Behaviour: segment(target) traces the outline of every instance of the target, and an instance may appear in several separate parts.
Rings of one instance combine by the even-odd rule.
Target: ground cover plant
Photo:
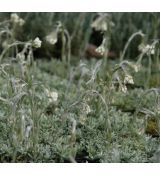
[[[160,149],[159,145],[160,127],[160,91],[159,87],[160,83],[159,68],[160,51],[159,38],[160,17],[159,13],[101,13],[100,16],[103,20],[99,23],[93,24],[106,29],[103,42],[96,50],[99,53],[108,53],[102,54],[101,58],[85,58],[84,51],[90,35],[92,21],[96,13],[0,13],[0,23],[0,93],[0,162],[50,162],[61,163],[65,162],[92,163],[139,162],[160,162]],[[109,51],[115,52],[114,58],[108,58]],[[62,40],[58,46],[54,46],[58,43],[60,37]]]

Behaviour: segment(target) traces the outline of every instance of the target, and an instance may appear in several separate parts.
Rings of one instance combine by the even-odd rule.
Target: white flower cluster
[[[134,84],[133,77],[131,75],[127,74],[125,74],[124,81],[121,85],[120,83],[119,90],[123,92],[123,93],[127,93],[127,88],[126,84]]]
[[[144,45],[143,43],[141,44],[140,44],[138,48],[139,50],[140,51],[145,54],[145,53],[148,54],[154,55],[155,53],[155,45],[148,45],[150,44]]]
[[[107,31],[108,29],[108,25],[112,27],[113,27],[116,25],[109,19],[109,15],[105,13],[100,13],[102,14],[98,14],[100,15],[92,22],[91,27],[98,31]]]
[[[122,93],[127,93],[127,89],[126,85],[121,85],[120,87],[120,91],[124,92]]]
[[[131,75],[127,74],[126,73],[124,80],[124,84],[128,84],[126,83],[130,84],[134,84],[133,77]]]
[[[52,33],[46,36],[46,40],[49,44],[54,45],[57,41],[58,40],[57,37],[57,32],[52,32]]]
[[[49,99],[49,101],[50,103],[55,102],[57,101],[58,97],[58,93],[53,91],[51,92],[47,89],[45,89],[45,91]]]
[[[136,64],[135,64],[132,66],[135,72],[138,72],[140,70],[141,66]]]
[[[81,124],[84,124],[87,118],[87,116],[90,112],[91,114],[91,110],[89,105],[85,103],[82,103],[82,110],[80,111],[81,113],[80,114],[80,118],[79,119]]]
[[[62,30],[62,23],[59,21],[57,21],[52,32],[48,34],[45,38],[48,43],[52,45],[56,44],[58,40],[58,32],[59,34]]]
[[[11,15],[11,19],[10,17],[12,23],[20,26],[23,26],[25,22],[23,19],[19,17],[16,13],[12,13]]]
[[[41,46],[42,41],[38,38],[40,37],[36,37],[34,41],[33,42],[33,47],[38,48],[42,47]]]
[[[107,27],[107,22],[103,19],[105,18],[98,18],[98,19],[94,21],[91,25],[92,28],[94,28],[99,31],[99,30],[106,31],[107,31],[108,25]]]
[[[90,106],[89,105],[85,103],[83,106],[83,111],[85,114],[89,114],[91,111]]]
[[[101,45],[96,49],[96,52],[101,53],[99,54],[104,55],[105,51],[106,38],[104,38]]]
[[[96,52],[97,52],[102,55],[104,54],[105,50],[104,46],[103,45],[99,46],[96,50]]]

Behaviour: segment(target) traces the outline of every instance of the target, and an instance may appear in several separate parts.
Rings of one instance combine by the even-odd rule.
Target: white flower
[[[19,21],[19,17],[16,13],[12,13],[11,16],[11,21],[14,23],[18,23]]]
[[[30,125],[26,127],[25,136],[27,139],[29,136],[30,132],[32,128],[32,126]]]
[[[42,47],[41,46],[42,41],[38,38],[40,37],[36,37],[34,41],[33,42],[33,47],[38,48]]]
[[[19,26],[23,26],[25,22],[22,18],[19,17],[16,13],[12,13],[11,16],[11,22],[15,23],[13,24],[18,24]]]
[[[104,46],[100,45],[102,46],[100,46],[96,49],[96,53],[97,52],[102,55],[104,54],[105,50]]]
[[[154,55],[155,53],[155,45],[152,45],[150,48],[150,54]]]
[[[99,54],[104,55],[105,51],[106,38],[104,38],[101,45],[96,49],[96,52],[101,53]]]
[[[55,39],[48,36],[46,38],[47,42],[51,44],[52,45],[53,45],[57,42],[57,38]]]
[[[127,87],[124,85],[122,85],[121,84],[120,89],[123,93],[126,93],[127,91]]]
[[[93,22],[91,25],[91,27],[96,29],[98,31],[107,31],[108,28],[105,16],[101,16],[99,17],[95,20]]]
[[[23,26],[25,22],[21,17],[19,20],[19,25],[22,26]]]
[[[57,41],[58,40],[57,37],[57,32],[52,32],[50,35],[46,36],[46,40],[49,44],[54,45]]]
[[[135,72],[138,72],[139,71],[141,66],[136,64],[132,66],[134,67],[133,68]]]
[[[155,45],[148,45],[150,44],[144,45],[143,43],[141,44],[140,44],[138,48],[140,52],[141,51],[143,53],[151,54],[151,55],[155,54]]]
[[[56,92],[51,92],[50,94],[53,101],[56,102],[58,98],[58,93]]]
[[[127,74],[126,74],[124,79],[124,83],[127,84],[127,83],[132,84],[134,84],[133,77],[131,75]]]
[[[52,102],[56,102],[58,98],[58,93],[53,91],[54,92],[51,92],[47,89],[45,89],[45,91],[49,99],[50,104]]]
[[[90,107],[88,106],[90,105],[86,105],[86,114],[89,114],[91,111]]]
[[[81,124],[85,124],[86,119],[86,115],[81,114],[79,119]]]
[[[89,114],[91,111],[90,106],[88,104],[84,103],[83,106],[83,111],[85,114]]]

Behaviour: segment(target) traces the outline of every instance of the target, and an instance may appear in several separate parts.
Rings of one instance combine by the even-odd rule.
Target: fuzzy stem
[[[120,61],[121,63],[124,59],[125,54],[129,45],[134,38],[139,35],[142,37],[144,37],[144,34],[140,31],[139,31],[135,33],[131,35],[131,36],[127,42],[122,53],[121,58],[120,56]]]

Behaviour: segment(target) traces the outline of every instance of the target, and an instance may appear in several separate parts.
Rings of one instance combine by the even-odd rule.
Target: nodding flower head
[[[25,22],[21,17],[19,20],[19,25],[22,26],[23,26]]]
[[[11,15],[11,19],[10,17],[12,23],[20,26],[23,26],[25,22],[23,19],[19,17],[16,13],[12,13]]]
[[[57,21],[55,25],[57,27],[62,27],[62,25],[61,21]]]
[[[131,75],[127,74],[126,73],[124,80],[124,84],[128,84],[126,83],[130,84],[134,84],[133,77]]]
[[[102,56],[104,55],[105,51],[106,38],[104,38],[101,45],[96,49],[96,52],[100,53]]]
[[[155,45],[151,44],[153,45],[146,44],[148,45],[146,45],[142,43],[143,44],[140,44],[138,48],[140,52],[144,53],[145,55],[145,53],[148,54],[154,55],[155,53]]]
[[[107,31],[108,28],[106,20],[103,16],[101,16],[99,17],[92,22],[91,27],[98,31]]]
[[[50,44],[53,45],[57,43],[58,39],[58,33],[61,32],[62,28],[62,24],[61,21],[57,21],[55,25],[54,26],[53,31],[45,37],[46,41]]]
[[[124,92],[122,93],[127,93],[127,89],[126,85],[121,85],[120,87],[120,91]]]
[[[52,92],[47,89],[45,89],[46,95],[48,96],[49,100],[50,103],[55,102],[57,101],[58,97],[58,93],[53,91]]]
[[[42,41],[38,38],[40,37],[36,37],[34,41],[33,42],[33,47],[38,48],[42,47],[41,46]]]
[[[88,104],[84,103],[82,109],[85,114],[89,114],[91,111],[90,106]]]
[[[107,13],[98,13],[96,17],[95,15],[95,19],[94,17],[92,24],[91,22],[91,28],[93,28],[97,31],[102,31],[106,32],[108,30],[109,26],[114,27],[115,25],[111,20],[110,15]]]
[[[96,51],[97,52],[101,55],[103,56],[105,52],[105,48],[102,46],[101,46],[97,48]]]
[[[57,32],[54,32],[50,33],[50,34],[46,36],[46,40],[49,44],[53,45],[57,43],[58,38],[57,34],[58,36]]]

